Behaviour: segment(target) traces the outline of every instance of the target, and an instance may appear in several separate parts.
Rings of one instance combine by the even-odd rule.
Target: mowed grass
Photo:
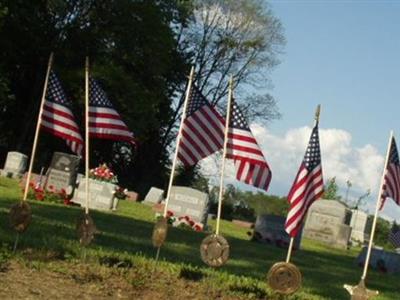
[[[266,284],[266,275],[269,269],[274,263],[285,260],[286,250],[249,241],[248,230],[226,221],[221,221],[221,234],[225,236],[231,247],[230,258],[226,265],[216,270],[207,267],[200,259],[199,246],[206,233],[198,233],[176,228],[170,228],[166,242],[160,252],[160,262],[157,267],[177,278],[183,269],[202,275],[202,282],[212,288],[220,290],[223,294],[237,296],[243,299],[308,299],[351,299],[343,288],[343,284],[357,284],[363,270],[354,264],[359,249],[344,250],[334,249],[312,241],[303,240],[301,250],[294,253],[292,260],[300,269],[303,275],[303,286],[299,292],[291,296],[280,296],[272,292]],[[30,201],[33,214],[33,220],[28,230],[20,236],[16,258],[24,249],[49,250],[63,252],[66,258],[72,260],[86,260],[90,257],[94,263],[104,257],[118,257],[131,260],[137,268],[154,263],[156,250],[151,243],[151,238],[155,217],[151,207],[138,203],[120,201],[118,211],[114,213],[90,212],[99,231],[93,244],[87,248],[80,247],[75,232],[75,221],[82,212],[81,208],[34,201]],[[17,235],[9,228],[8,214],[10,206],[22,197],[17,181],[0,177],[0,240],[4,248],[11,249]],[[400,274],[388,275],[369,270],[367,281],[368,288],[380,290],[380,296],[373,299],[400,299]],[[211,220],[210,225],[214,228],[216,223]]]

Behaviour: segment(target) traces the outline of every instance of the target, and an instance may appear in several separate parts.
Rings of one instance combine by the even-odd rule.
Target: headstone
[[[133,191],[128,191],[127,193],[126,200],[129,201],[134,202],[138,201],[139,195],[139,194]]]
[[[90,196],[89,203],[89,208],[93,209],[106,210],[116,209],[118,203],[118,199],[114,195],[117,185],[108,182],[93,180],[95,179],[89,179],[89,192]],[[78,204],[84,207],[86,206],[86,180],[81,180],[77,189],[75,189],[74,195],[70,202]]]
[[[253,239],[257,241],[268,243],[281,247],[287,247],[290,241],[290,237],[285,230],[285,226],[286,218],[281,216],[271,215],[258,215],[254,226]],[[300,230],[294,241],[294,248],[299,250],[300,246],[302,233],[302,230]]]
[[[383,272],[394,273],[400,273],[400,253],[390,252],[386,251],[381,248],[377,248],[373,247],[371,250],[371,254],[369,264],[372,268]],[[359,255],[356,259],[356,263],[360,266],[364,266],[367,250],[368,247],[363,247]]]
[[[205,226],[207,224],[208,208],[208,196],[207,194],[188,187],[176,186],[171,187],[171,193],[168,206],[168,210],[173,211],[176,217],[182,216],[186,216],[190,217],[193,221],[201,223]]]
[[[6,160],[3,171],[2,172],[2,176],[11,177],[21,177],[24,172],[25,172],[27,167],[28,157],[24,154],[18,152],[12,151],[14,152],[8,152]]]
[[[52,161],[47,173],[47,178],[46,189],[52,191],[59,191],[62,189],[66,190],[70,186],[74,186],[75,184],[78,169],[80,160],[78,156],[73,155],[59,152],[55,152],[53,155]]]
[[[148,204],[153,204],[160,203],[163,199],[163,195],[164,191],[155,187],[151,187],[151,188],[143,201],[143,203]]]
[[[321,199],[313,203],[309,210],[306,222],[304,228],[304,237],[331,245],[340,248],[348,248],[351,234],[350,220],[351,218],[351,212],[346,205],[338,201]]]
[[[365,242],[369,240],[371,227],[371,221],[368,217],[368,214],[362,211],[353,208],[350,226],[352,227],[351,238],[352,241],[358,242],[363,244]]]

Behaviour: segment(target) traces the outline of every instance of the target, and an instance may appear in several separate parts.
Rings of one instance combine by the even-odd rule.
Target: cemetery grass
[[[283,297],[273,293],[266,285],[266,273],[275,262],[284,260],[286,256],[285,250],[249,241],[248,230],[226,221],[221,222],[221,232],[231,244],[231,254],[228,263],[222,268],[215,270],[206,267],[200,258],[199,245],[206,234],[170,227],[166,243],[161,250],[159,262],[156,266],[154,259],[156,252],[151,243],[151,236],[154,223],[154,213],[149,206],[120,200],[118,213],[90,212],[99,231],[93,244],[86,248],[80,246],[75,235],[75,221],[82,212],[82,208],[33,201],[29,202],[32,208],[33,220],[27,231],[20,236],[17,251],[13,254],[12,249],[16,234],[9,228],[8,215],[10,206],[21,199],[21,192],[15,180],[0,177],[0,299],[70,299],[84,296],[88,299],[279,299],[297,300],[349,299],[347,292],[342,288],[343,284],[357,284],[363,271],[353,263],[360,249],[343,250],[335,249],[304,239],[302,245],[303,250],[294,252],[292,260],[300,269],[303,275],[303,288],[295,295]],[[367,284],[370,289],[378,289],[381,294],[376,300],[400,299],[399,275],[382,274],[369,270]]]

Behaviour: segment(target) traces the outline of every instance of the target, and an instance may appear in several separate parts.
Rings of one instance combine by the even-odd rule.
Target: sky
[[[310,133],[316,104],[321,104],[320,137],[323,170],[325,182],[330,178],[335,176],[340,187],[340,193],[345,196],[347,179],[352,183],[349,193],[349,201],[355,200],[370,188],[371,194],[366,200],[364,209],[373,214],[379,188],[390,130],[394,130],[395,138],[400,136],[400,1],[386,1],[270,1],[270,6],[274,14],[282,23],[287,41],[284,52],[280,57],[281,63],[269,74],[274,87],[268,90],[277,101],[282,118],[267,125],[252,123],[251,127],[271,167],[273,175],[268,193],[284,196],[289,190],[304,154]],[[400,220],[400,208],[390,199],[381,215],[386,218]],[[216,167],[212,157],[203,162],[204,171],[211,173]],[[228,164],[227,171],[227,182],[234,182],[234,167]]]

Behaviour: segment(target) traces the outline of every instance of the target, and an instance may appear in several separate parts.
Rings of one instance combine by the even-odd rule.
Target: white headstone
[[[8,152],[6,160],[4,167],[3,174],[5,176],[9,176],[10,173],[12,177],[16,176],[20,176],[26,171],[28,158],[25,154],[17,152]]]
[[[322,199],[314,202],[310,208],[304,228],[304,237],[314,240],[320,241],[337,247],[346,248],[348,247],[351,233],[351,227],[349,226],[351,214],[351,212],[345,204],[335,200],[326,200]]]
[[[160,203],[163,199],[163,195],[164,191],[155,187],[152,187],[147,194],[144,200],[143,199],[143,203],[147,203],[151,204]]]
[[[358,242],[363,243],[369,240],[370,223],[368,219],[368,214],[364,212],[359,210],[353,209],[352,212],[352,216],[350,225],[352,228],[351,239],[354,241]]]
[[[117,203],[114,196],[116,185],[108,182],[100,181],[89,179],[89,192],[90,196],[89,201],[89,208],[103,210],[107,210],[116,209]],[[83,207],[87,206],[86,205],[86,180],[82,179],[81,180],[77,189],[75,189],[74,195],[70,202],[73,202],[79,204]]]
[[[171,189],[171,194],[168,206],[168,210],[174,212],[175,216],[189,216],[193,221],[201,223],[204,225],[206,225],[208,213],[208,196],[207,194],[191,188],[179,186],[173,186]]]

